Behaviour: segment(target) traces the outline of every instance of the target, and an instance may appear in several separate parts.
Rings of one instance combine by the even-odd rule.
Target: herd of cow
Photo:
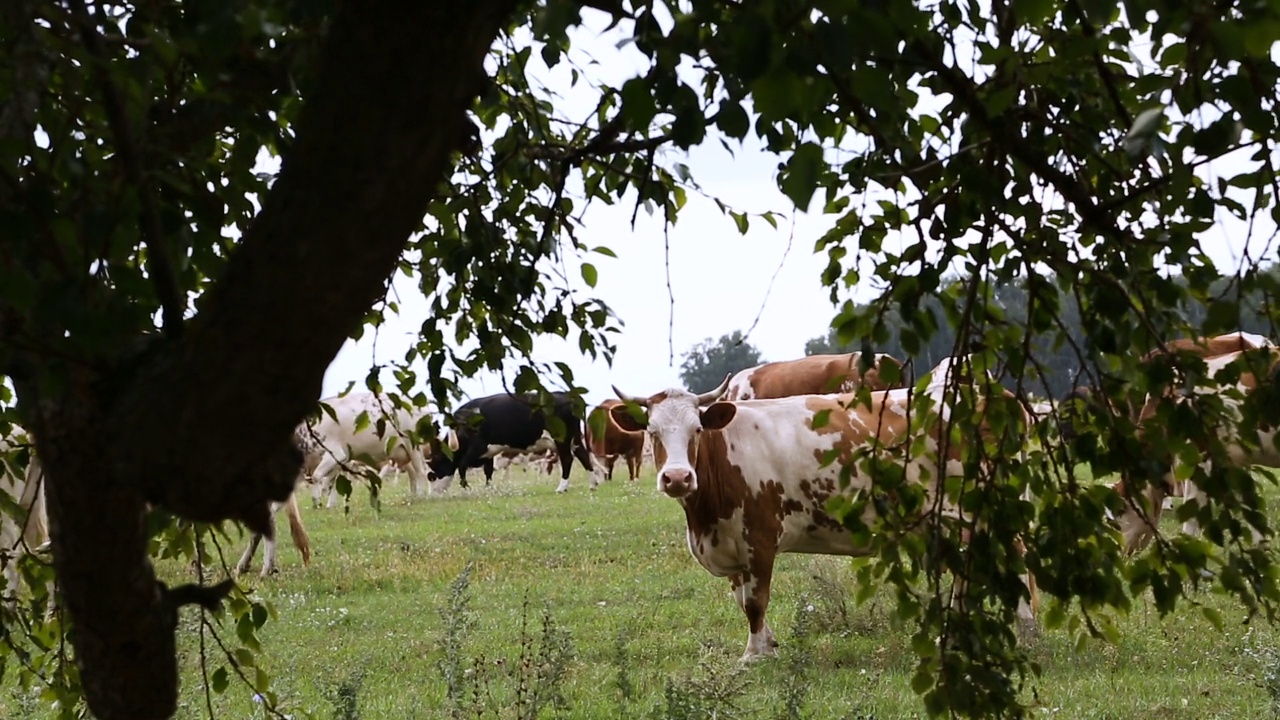
[[[945,502],[934,504],[941,482],[965,474],[965,439],[947,431],[959,383],[974,388],[979,409],[1005,406],[1006,421],[980,423],[981,441],[1012,453],[1032,439],[1031,425],[1049,419],[1067,437],[1075,430],[1058,414],[1059,403],[1025,404],[991,376],[975,374],[967,357],[948,358],[916,381],[896,358],[848,353],[764,364],[727,377],[719,386],[702,394],[674,388],[635,397],[613,387],[616,397],[581,415],[567,393],[553,393],[547,406],[528,396],[502,394],[471,400],[451,414],[447,436],[416,443],[421,415],[370,394],[351,394],[322,401],[323,413],[298,428],[295,439],[306,459],[298,480],[311,482],[316,498],[335,502],[334,479],[344,472],[403,469],[413,495],[446,493],[455,473],[465,487],[467,469],[481,468],[490,483],[498,462],[523,455],[561,464],[560,492],[566,491],[574,459],[587,470],[593,489],[624,459],[631,479],[638,477],[646,448],[651,445],[658,491],[678,501],[685,512],[689,550],[707,571],[727,579],[750,627],[744,659],[776,654],[776,641],[766,619],[774,561],[780,553],[814,553],[857,556],[869,551],[843,523],[828,513],[829,501],[839,493],[870,491],[876,477],[855,460],[871,451],[925,447],[896,455],[906,481],[921,485],[928,499],[920,512],[960,513]],[[1277,358],[1268,353],[1265,367],[1254,368],[1252,350],[1277,347],[1261,336],[1235,333],[1211,338],[1174,341],[1144,360],[1177,350],[1204,357],[1211,377],[1224,368],[1237,367],[1228,386],[1217,387],[1227,406],[1238,413],[1245,396],[1276,378]],[[1173,491],[1175,468],[1169,467],[1165,483],[1152,484],[1139,496],[1130,496],[1122,482],[1112,486],[1127,503],[1115,520],[1127,551],[1138,551],[1152,539],[1166,495]],[[21,528],[9,518],[0,533],[5,548],[46,546],[37,461],[20,473],[8,473],[13,493],[30,516]],[[1250,441],[1224,437],[1232,462],[1280,467],[1280,452],[1270,436]],[[307,561],[311,554],[294,497],[284,503],[294,541]],[[1019,619],[1033,624],[1037,596],[1033,578],[1024,575],[1025,589]],[[1103,410],[1105,405],[1084,391],[1072,392],[1072,408]],[[1128,408],[1138,428],[1153,414],[1160,398],[1149,398],[1143,407]],[[267,537],[262,574],[275,570],[275,542]],[[247,572],[259,539],[255,536],[236,567]],[[1191,482],[1183,496],[1203,503],[1204,497]]]

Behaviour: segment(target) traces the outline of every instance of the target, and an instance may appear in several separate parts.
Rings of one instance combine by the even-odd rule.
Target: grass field
[[[492,487],[452,488],[446,498],[409,502],[404,481],[388,482],[380,515],[358,488],[350,511],[302,509],[316,555],[307,569],[286,539],[281,545],[282,573],[265,581],[250,575],[243,581],[275,606],[280,617],[265,626],[262,665],[273,677],[281,712],[296,718],[450,718],[449,677],[471,711],[463,717],[527,718],[534,703],[558,695],[538,716],[559,718],[710,717],[908,718],[921,716],[921,705],[909,686],[914,664],[907,630],[891,628],[886,599],[854,607],[847,558],[783,555],[779,561],[769,616],[782,644],[780,658],[741,668],[736,663],[746,639],[745,620],[728,593],[728,583],[701,570],[685,548],[683,516],[677,503],[655,492],[651,468],[640,482],[615,480],[590,493],[579,469],[569,494],[556,496],[550,477],[517,471]],[[1225,630],[1217,631],[1191,607],[1162,621],[1148,602],[1122,621],[1123,637],[1116,646],[1094,641],[1077,651],[1066,631],[1044,631],[1031,648],[1045,673],[1027,689],[1038,718],[1273,718],[1267,676],[1280,670],[1276,632],[1265,625],[1244,626],[1230,601],[1205,594],[1197,598],[1224,610]],[[207,717],[194,612],[187,610],[179,633],[184,681],[179,719]],[[236,681],[212,700],[218,718],[266,717],[250,689]],[[3,717],[34,717],[39,713],[10,691]],[[190,577],[172,562],[160,568],[170,580]],[[466,592],[450,591],[469,566]],[[236,560],[240,546],[226,549],[228,564]],[[465,631],[446,630],[466,619]]]

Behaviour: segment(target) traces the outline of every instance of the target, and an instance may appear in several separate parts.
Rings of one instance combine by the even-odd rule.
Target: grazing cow
[[[1157,362],[1172,361],[1176,355],[1187,354],[1207,359],[1241,351],[1277,346],[1268,339],[1259,335],[1238,331],[1207,338],[1179,338],[1166,342],[1163,348],[1156,348],[1143,355],[1140,360],[1140,366],[1147,367]],[[1092,390],[1086,386],[1078,386],[1067,392],[1059,403],[1061,417],[1060,424],[1062,437],[1069,442],[1076,436],[1075,423],[1086,414],[1106,412],[1103,400],[1094,396]],[[1131,407],[1124,411],[1136,423],[1141,412],[1141,407]]]
[[[552,443],[549,450],[504,450],[493,456],[493,470],[502,470],[502,482],[506,482],[507,478],[511,476],[511,469],[517,465],[523,465],[545,475],[550,475],[560,457],[556,453],[556,441],[547,433],[543,433],[543,438]]]
[[[622,429],[612,418],[610,412],[613,407],[621,405],[620,401],[613,399],[607,399],[589,413],[587,425],[587,442],[594,457],[603,465],[605,478],[611,480],[614,466],[619,457],[625,458],[630,482],[636,480],[640,473],[645,443],[644,432],[629,432]],[[594,426],[603,427],[603,432],[597,434],[594,430]]]
[[[281,507],[285,509],[289,524],[292,541],[301,553],[304,566],[309,564],[311,553],[308,535],[302,523],[294,491],[284,503],[271,503],[271,516],[274,525],[275,514]],[[274,534],[265,538],[264,560],[260,575],[264,578],[278,571],[276,560],[276,542]],[[236,569],[237,574],[243,574],[248,571],[259,542],[264,539],[261,534],[253,533],[249,543],[237,564]]]
[[[1132,553],[1146,547],[1154,535],[1152,524],[1171,497],[1201,500],[1202,496],[1190,481],[1180,481],[1170,475],[1161,488],[1149,487],[1142,501],[1149,503],[1156,497],[1158,505],[1150,517],[1136,504],[1140,500],[1131,497],[1124,481],[1115,482],[1111,487],[1124,498],[1128,508],[1116,521],[1124,538],[1126,552]],[[1169,359],[1175,354],[1188,354],[1200,357],[1211,363],[1209,377],[1226,364],[1234,362],[1241,352],[1276,347],[1270,340],[1259,335],[1242,332],[1235,332],[1206,338],[1180,338],[1165,343],[1165,349],[1158,348],[1145,354],[1141,359],[1143,366]],[[1060,425],[1062,438],[1070,442],[1076,435],[1076,422],[1086,413],[1107,412],[1102,399],[1096,397],[1088,387],[1081,386],[1070,390],[1060,403],[1061,414]],[[1149,397],[1142,407],[1129,407],[1125,412],[1138,425],[1151,414],[1158,401]],[[1183,533],[1199,535],[1199,524],[1193,517],[1183,524]],[[1175,389],[1166,387],[1165,394],[1172,397]],[[1196,392],[1213,391],[1199,387]]]
[[[471,400],[460,407],[453,416],[455,445],[451,456],[444,451],[438,439],[432,439],[428,477],[434,493],[445,492],[456,470],[463,488],[467,486],[465,473],[468,468],[482,467],[488,484],[491,480],[494,469],[493,457],[507,450],[528,450],[551,438],[546,434],[547,418],[536,394],[517,395],[503,393]],[[562,392],[550,393],[554,404],[552,412],[565,426],[564,440],[552,440],[562,468],[562,479],[556,492],[566,492],[573,458],[577,458],[590,475],[593,490],[599,483],[599,475],[593,468],[590,455],[583,442],[583,420],[575,414],[570,394]]]
[[[870,406],[857,400],[858,395],[803,395],[769,400],[715,401],[728,387],[729,377],[719,388],[699,395],[675,388],[646,397],[633,397],[613,388],[618,397],[647,411],[642,419],[637,419],[622,405],[610,411],[621,428],[633,431],[647,429],[653,440],[658,490],[681,503],[686,516],[688,549],[712,575],[728,578],[734,595],[749,623],[749,634],[743,661],[776,654],[777,642],[766,620],[775,556],[791,552],[858,556],[871,552],[838,520],[827,513],[828,501],[838,494],[872,492],[874,481],[854,456],[881,446],[895,453],[910,445],[911,414],[921,412],[922,397],[933,398],[934,417],[926,452],[908,452],[906,482],[924,482],[924,477],[936,478],[925,487],[925,494],[936,497],[938,477],[962,475],[963,444],[946,430],[949,408],[942,400],[949,394],[941,381],[932,383],[927,390],[903,389],[870,392]],[[1006,422],[1004,435],[995,442],[1024,441],[1025,428]],[[1034,622],[1034,610],[1022,597],[1018,613],[1024,623]],[[1006,390],[996,390],[1011,401],[1003,404],[1010,413],[1026,415]],[[848,492],[840,489],[842,465],[853,471]],[[945,472],[938,472],[937,451],[940,444],[947,449]],[[935,505],[930,498],[917,505],[922,521]],[[870,522],[876,505],[869,502],[862,518]],[[823,465],[834,452],[840,461]]]
[[[1177,403],[1189,402],[1194,396],[1214,394],[1220,396],[1226,416],[1225,422],[1215,423],[1214,430],[1226,451],[1228,462],[1235,466],[1258,465],[1280,469],[1280,450],[1277,446],[1277,427],[1262,418],[1257,418],[1254,437],[1242,438],[1238,426],[1244,414],[1244,405],[1252,394],[1265,388],[1268,393],[1273,392],[1280,380],[1280,354],[1269,350],[1261,354],[1257,350],[1234,352],[1206,359],[1206,377],[1213,379],[1221,372],[1228,369],[1239,376],[1234,382],[1196,386],[1191,394],[1169,391],[1165,397]],[[1111,487],[1126,501],[1126,508],[1116,520],[1123,536],[1126,553],[1136,552],[1146,547],[1155,536],[1165,496],[1173,491],[1181,457],[1169,458],[1168,468],[1161,480],[1147,485],[1140,497],[1134,497],[1122,479]],[[1208,498],[1192,480],[1187,480],[1184,495],[1185,501],[1203,504]],[[1150,398],[1140,412],[1139,427],[1154,416],[1162,398]],[[1182,532],[1192,535],[1199,535],[1199,523],[1193,516],[1182,525]],[[1206,465],[1210,462],[1206,458],[1201,464]]]
[[[328,508],[337,505],[337,494],[332,485],[340,468],[351,469],[354,460],[375,468],[390,460],[407,472],[412,497],[421,495],[421,481],[427,475],[423,460],[423,450],[415,440],[415,432],[420,415],[416,412],[394,407],[390,399],[369,393],[354,393],[320,401],[332,409],[333,414],[322,410],[316,423],[300,425],[295,436],[304,454],[304,474],[311,474],[318,496],[328,493]]]
[[[851,393],[864,385],[874,391],[904,386],[902,364],[896,359],[886,354],[876,354],[873,363],[864,375],[860,369],[861,353],[854,353],[812,355],[793,360],[767,363],[738,372],[730,381],[725,399],[730,401],[754,399],[766,399],[808,394]],[[881,379],[881,372],[887,362],[897,369],[898,382],[890,384]]]
[[[301,553],[304,565],[308,565],[311,557],[309,537],[302,523],[296,499],[297,488],[310,477],[323,458],[326,452],[319,435],[304,424],[295,429],[294,442],[303,457],[303,465],[295,482],[295,490],[284,503],[271,502],[270,507],[273,528],[275,515],[281,507],[285,508],[289,524],[291,537],[294,545]],[[276,563],[276,537],[274,532],[269,536],[253,533],[247,546],[236,566],[237,575],[248,571],[259,543],[265,540],[264,561],[260,576],[265,577],[278,571]]]
[[[1187,352],[1205,358],[1215,357],[1235,352],[1266,347],[1275,347],[1275,344],[1263,336],[1239,331],[1206,338],[1180,338],[1166,342],[1163,348],[1157,348],[1145,354],[1141,361],[1146,364],[1158,358],[1167,357],[1172,353]]]

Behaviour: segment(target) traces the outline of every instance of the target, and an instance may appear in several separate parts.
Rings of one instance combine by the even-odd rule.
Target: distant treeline
[[[1088,357],[1092,351],[1081,319],[1080,306],[1072,295],[1059,291],[1059,310],[1058,317],[1069,341],[1060,340],[1061,330],[1035,334],[1030,342],[1032,355],[1043,370],[1043,377],[1024,379],[1024,387],[1033,395],[1044,396],[1047,392],[1058,398],[1078,384],[1082,363],[1077,347]],[[952,353],[956,345],[956,328],[948,322],[941,301],[930,295],[920,304],[918,313],[933,313],[938,328],[929,339],[921,339],[919,350],[911,354],[904,350],[901,337],[904,324],[897,308],[891,307],[885,311],[884,318],[890,333],[889,342],[875,344],[874,349],[912,363],[918,376]],[[1239,304],[1239,321],[1237,329],[1275,339],[1274,324],[1267,316],[1264,308],[1270,305],[1259,292],[1244,296]],[[994,301],[1000,305],[1008,321],[1025,328],[1028,295],[1024,283],[1009,283],[994,290]],[[831,329],[825,337],[813,338],[806,343],[805,355],[857,351],[863,346],[859,339],[842,345],[837,342],[836,331]],[[1207,308],[1203,303],[1191,301],[1179,309],[1190,327],[1202,327],[1207,316]],[[1232,278],[1222,278],[1209,287],[1209,297],[1235,293],[1230,284]],[[1274,265],[1262,272],[1280,280],[1280,266]],[[1013,388],[1013,379],[1004,377],[1005,384]]]

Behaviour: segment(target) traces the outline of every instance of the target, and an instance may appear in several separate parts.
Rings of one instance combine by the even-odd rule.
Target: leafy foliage
[[[692,347],[682,357],[680,377],[685,386],[693,392],[705,392],[719,386],[728,374],[733,374],[764,362],[758,349],[746,340],[740,330],[721,336],[717,341],[708,338]]]
[[[1280,38],[1280,6],[1273,2],[1059,0],[919,3],[906,0],[541,0],[509,15],[484,65],[485,89],[469,108],[477,129],[402,253],[397,271],[416,277],[431,306],[416,346],[391,370],[398,393],[417,406],[452,404],[460,377],[514,365],[513,391],[537,390],[551,376],[574,388],[569,366],[540,367],[529,359],[537,335],[575,337],[583,354],[610,359],[619,324],[607,306],[572,289],[566,260],[589,289],[597,283],[592,257],[613,251],[582,244],[575,232],[587,204],[629,201],[675,223],[696,181],[668,150],[755,137],[781,158],[778,186],[799,208],[833,215],[833,226],[814,246],[829,261],[820,279],[838,305],[832,345],[896,343],[914,357],[946,326],[960,352],[976,351],[1020,380],[1064,346],[1095,389],[1130,405],[1172,381],[1139,371],[1136,358],[1168,338],[1240,328],[1243,299],[1256,303],[1258,324],[1274,331],[1276,275],[1260,271],[1255,234],[1278,219],[1275,41]],[[189,319],[210,321],[207,304],[262,216],[279,188],[257,165],[262,154],[290,159],[310,139],[298,120],[319,93],[320,58],[336,36],[333,4],[254,0],[233,3],[112,3],[17,0],[0,7],[0,221],[0,366],[34,397],[66,397],[87,386],[111,400],[153,354],[157,330],[174,343]],[[880,561],[862,572],[899,589],[901,619],[917,622],[918,683],[929,712],[1018,716],[1015,678],[1033,669],[1007,627],[1021,569],[1029,568],[1058,604],[1054,619],[1096,636],[1114,632],[1109,617],[1148,589],[1167,612],[1208,572],[1250,612],[1273,618],[1280,595],[1274,559],[1247,540],[1254,496],[1254,480],[1231,466],[1210,427],[1234,427],[1219,401],[1164,406],[1139,437],[1132,419],[1117,413],[1090,422],[1070,449],[1098,475],[1119,472],[1138,489],[1154,476],[1142,437],[1160,441],[1161,457],[1208,456],[1215,462],[1194,472],[1208,498],[1200,513],[1205,539],[1175,538],[1130,563],[1102,530],[1102,504],[1076,486],[1061,454],[1046,444],[1022,457],[998,442],[956,495],[974,521],[963,549],[956,526],[932,528],[926,542],[888,526]],[[644,66],[612,85],[570,54],[579,27],[608,22]],[[979,601],[953,609],[913,588],[924,569],[985,573],[969,584]],[[1229,220],[1250,248],[1238,270],[1218,266],[1206,246],[1206,231]],[[589,112],[574,114],[537,77],[567,70],[571,86],[593,97]],[[385,296],[363,319],[373,332],[399,305]],[[4,418],[29,425],[41,404],[21,400]],[[701,372],[722,339],[687,356],[687,373]],[[971,402],[955,419],[970,436],[985,419]],[[255,632],[265,614],[250,602],[232,613]],[[80,679],[64,673],[57,697],[74,698]],[[1025,296],[1014,313],[998,296],[1016,286]],[[712,387],[728,368],[710,378],[681,373],[687,384]],[[1243,419],[1245,435],[1270,417],[1253,410]],[[721,204],[742,232],[749,215]],[[854,304],[854,288],[878,293],[870,303]],[[381,392],[383,375],[375,367],[365,384]],[[939,634],[970,641],[934,646]],[[1073,336],[1071,314],[1087,319]]]
[[[1088,368],[1081,360],[1082,350],[1089,345],[1076,298],[1054,286],[1039,289],[1056,295],[1057,316],[1036,319],[1042,328],[1047,322],[1051,330],[1038,330],[1031,337],[1029,357],[1035,360],[1021,378],[1026,394],[1041,397],[1061,398],[1079,384],[1089,384]],[[887,307],[882,316],[888,334],[888,340],[874,349],[911,362],[918,373],[933,367],[969,343],[958,343],[956,328],[945,319],[942,301],[933,295],[923,299],[916,317],[935,328],[927,339],[911,339],[912,350],[905,349],[903,336],[914,332],[896,307]],[[1227,322],[1239,322],[1231,328],[1267,337],[1272,335],[1272,323],[1268,316],[1267,297],[1263,291],[1256,289],[1231,305],[1238,308],[1238,315]],[[1028,309],[1032,306],[1028,288],[1032,283],[1021,280],[994,288],[992,304],[1003,311],[1008,321],[1024,327],[1028,321]],[[838,331],[833,327],[823,336],[812,338],[805,345],[805,355],[859,351],[863,342],[856,338],[843,343],[837,340]],[[1180,310],[1187,328],[1203,327],[1208,317],[1208,307],[1191,297]],[[1229,277],[1212,282],[1207,295],[1220,298],[1234,294]],[[1006,375],[1002,379],[1007,388],[1016,390],[1018,378]],[[963,286],[966,282],[958,278],[947,278],[945,284]],[[1275,277],[1276,269],[1273,265],[1262,272]],[[1174,278],[1183,287],[1188,283],[1187,278]],[[857,309],[867,310],[870,306],[864,305]]]

